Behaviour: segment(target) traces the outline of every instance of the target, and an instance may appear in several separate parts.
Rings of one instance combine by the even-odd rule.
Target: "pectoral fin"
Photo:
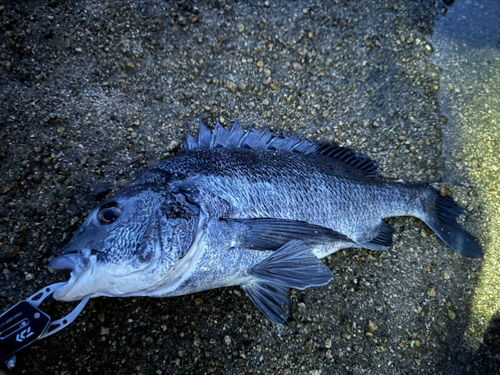
[[[342,234],[327,228],[301,221],[264,218],[261,219],[225,219],[226,223],[234,222],[242,224],[246,227],[246,232],[239,245],[243,247],[253,249],[276,250],[293,240],[302,240],[306,245],[311,245],[329,242],[344,242],[355,247],[355,243]]]
[[[326,285],[333,277],[332,273],[314,254],[311,249],[301,241],[292,240],[274,252],[266,259],[249,270],[248,274],[254,278],[251,282],[242,286],[250,298],[263,314],[274,323],[281,324],[285,323],[289,315],[289,300],[287,288],[291,287],[302,290],[309,287]]]

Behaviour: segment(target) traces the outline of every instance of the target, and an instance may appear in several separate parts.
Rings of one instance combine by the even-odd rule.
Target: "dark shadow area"
[[[457,350],[450,352],[448,357],[444,365],[444,373],[449,374],[478,374],[500,374],[500,312],[498,312],[491,320],[488,328],[483,337],[483,342],[477,351],[474,355],[470,355],[463,351]]]

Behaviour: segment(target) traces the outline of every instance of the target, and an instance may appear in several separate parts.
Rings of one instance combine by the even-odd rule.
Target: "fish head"
[[[162,193],[151,190],[133,189],[122,193],[104,202],[92,211],[61,254],[50,262],[48,268],[56,272],[71,272],[69,282],[54,293],[54,299],[65,301],[79,300],[87,296],[142,296],[162,285],[169,282],[169,276],[193,245],[199,229],[199,210],[197,206],[187,201],[185,196],[179,193]]]

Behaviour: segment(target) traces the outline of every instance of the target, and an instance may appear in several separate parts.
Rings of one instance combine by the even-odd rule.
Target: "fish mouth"
[[[86,267],[89,261],[89,257],[93,255],[97,255],[99,251],[92,249],[84,249],[78,250],[64,251],[61,256],[56,257],[49,262],[48,267],[49,270],[55,273],[68,273],[79,270]]]
[[[91,249],[81,249],[79,250],[64,251],[63,254],[51,260],[48,265],[48,269],[52,272],[70,274],[70,278],[65,285],[64,285],[53,294],[54,299],[62,301],[73,301],[80,300],[88,295],[86,293],[76,292],[75,288],[74,288],[83,275],[93,271],[92,270],[97,258],[98,251]]]
[[[53,294],[53,298],[59,301],[64,301],[68,302],[80,300],[88,296],[92,297],[103,296],[117,296],[122,297],[136,295],[144,295],[145,292],[141,294],[141,290],[137,288],[137,284],[141,284],[135,276],[139,276],[146,270],[154,266],[160,255],[160,250],[156,251],[156,257],[144,268],[140,270],[135,269],[125,273],[112,262],[107,262],[104,253],[97,250],[87,248],[81,249],[72,249],[64,250],[61,255],[51,260],[48,265],[50,271],[58,273],[70,273],[70,278],[64,285]]]
[[[52,272],[57,273],[63,273],[68,274],[76,270],[79,256],[77,250],[57,257],[51,260],[48,265],[48,269]]]

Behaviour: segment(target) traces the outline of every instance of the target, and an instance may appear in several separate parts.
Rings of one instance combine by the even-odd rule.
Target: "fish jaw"
[[[58,272],[71,270],[70,277],[67,283],[54,293],[54,299],[67,302],[80,300],[88,296],[92,297],[105,296],[115,297],[136,296],[143,296],[146,292],[137,287],[140,285],[148,285],[154,273],[148,278],[147,271],[154,267],[160,251],[156,251],[156,255],[150,264],[139,270],[133,268],[123,267],[117,267],[116,264],[99,259],[99,253],[88,249],[84,249],[77,252],[67,253],[55,258],[49,263],[48,268],[53,271]]]
[[[49,264],[48,268],[53,271],[64,271],[71,270],[70,277],[67,283],[55,292],[53,296],[56,300],[69,302],[80,300],[87,296],[94,297],[102,295],[107,291],[112,290],[112,286],[116,283],[116,278],[107,274],[106,266],[98,262],[97,254],[90,254],[86,249],[76,253],[77,252],[62,255],[53,259]]]
[[[86,297],[117,297],[146,296],[150,286],[157,283],[159,273],[155,263],[156,258],[147,266],[141,270],[127,269],[120,267],[115,264],[98,261],[97,256],[92,255],[84,261],[80,261],[73,256],[69,261],[66,254],[60,257],[56,258],[49,264],[49,268],[54,269],[60,265],[65,265],[72,261],[77,266],[71,271],[70,278],[67,283],[54,293],[54,299],[67,302],[80,300]],[[83,263],[87,263],[85,267],[78,266]]]
[[[175,265],[168,267],[158,259],[162,256],[160,247],[155,247],[155,256],[148,265],[140,269],[132,267],[120,266],[114,263],[105,261],[99,257],[99,253],[88,249],[81,250],[77,252],[67,253],[53,259],[49,264],[48,268],[54,271],[66,271],[71,270],[70,279],[64,286],[54,293],[54,299],[61,301],[76,301],[88,296],[93,297],[103,296],[114,297],[146,296],[159,297],[171,295],[193,274],[206,247],[205,238],[205,231],[206,215],[200,215],[197,234],[193,243],[183,258]]]
[[[62,272],[71,271],[70,276],[70,280],[62,287],[53,294],[54,299],[62,301],[74,301],[83,299],[86,296],[91,294],[85,294],[81,289],[82,280],[88,279],[88,276],[92,274],[97,261],[97,255],[92,253],[91,249],[85,249],[78,252],[72,252],[64,254],[51,260],[48,266],[49,270],[56,272]]]
[[[112,297],[142,296],[146,295],[146,291],[137,287],[144,283],[144,278],[139,274],[131,273],[125,276],[113,275],[116,269],[112,264],[97,263],[94,259],[90,259],[86,268],[77,270],[71,272],[69,281],[62,287],[54,293],[54,299],[67,302],[80,300],[87,296],[92,297],[106,296]]]

